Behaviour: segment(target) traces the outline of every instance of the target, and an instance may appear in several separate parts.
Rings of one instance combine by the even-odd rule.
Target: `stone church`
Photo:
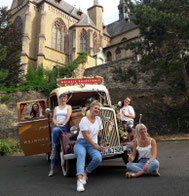
[[[130,12],[127,5],[127,0],[120,0],[118,8],[119,10],[119,20],[105,26],[103,23],[103,7],[100,5],[98,0],[94,0],[93,5],[87,9],[87,15],[74,6],[69,4],[63,0],[13,0],[11,8],[9,12],[12,21],[19,30],[23,32],[22,43],[22,49],[21,62],[25,65],[31,65],[35,66],[42,64],[46,68],[52,69],[56,65],[61,66],[65,66],[77,58],[79,52],[86,51],[88,52],[88,61],[86,65],[87,68],[103,64],[107,62],[119,60],[131,56],[132,52],[121,48],[122,44],[138,39],[139,35],[139,30],[135,24],[130,21]]]

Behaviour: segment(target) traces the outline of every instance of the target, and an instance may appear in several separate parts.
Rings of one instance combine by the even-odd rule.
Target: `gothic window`
[[[87,34],[86,30],[83,29],[80,35],[80,52],[87,51]]]
[[[23,24],[22,20],[20,16],[19,16],[15,19],[14,24],[16,29],[20,32],[24,31],[23,30]]]
[[[109,50],[107,53],[107,60],[108,62],[112,61],[112,54]]]
[[[23,0],[17,0],[17,6],[20,6],[23,2]]]
[[[61,19],[59,19],[54,23],[53,28],[53,39],[52,46],[53,48],[58,50],[61,51],[65,52],[66,48],[66,35],[67,31],[66,27],[64,23]]]
[[[93,35],[93,47],[94,55],[97,51],[97,35],[96,31]]]
[[[116,60],[119,60],[121,57],[121,50],[122,49],[118,48],[116,50]]]

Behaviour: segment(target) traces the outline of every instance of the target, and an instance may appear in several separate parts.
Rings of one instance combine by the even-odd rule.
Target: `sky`
[[[119,16],[118,8],[119,2],[121,0],[99,0],[99,4],[103,6],[103,14],[104,24],[106,25],[114,21],[118,20]],[[75,8],[80,8],[83,12],[87,13],[87,9],[93,5],[94,0],[64,0],[68,3],[77,7]],[[0,0],[0,7],[4,6],[8,6],[6,7],[10,8],[13,0]]]

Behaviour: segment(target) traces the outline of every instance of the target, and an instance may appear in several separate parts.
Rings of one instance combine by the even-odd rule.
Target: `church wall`
[[[104,35],[103,38],[103,48],[107,46],[108,46],[109,42],[110,42],[110,38]]]
[[[66,55],[65,55],[61,52],[51,48],[47,47],[45,47],[45,60],[44,67],[47,68],[45,67],[51,68],[49,67],[53,68],[53,67],[58,64],[59,65],[66,65],[67,58]]]
[[[130,31],[124,33],[113,38],[112,39],[109,46],[116,44],[121,42],[123,38],[130,39],[139,35],[140,33],[138,28],[136,29],[134,29]]]
[[[85,68],[90,68],[95,66],[96,64],[96,59],[90,56],[89,55],[86,63]]]
[[[46,3],[44,5],[44,9],[43,9],[45,16],[44,21],[45,19],[45,25],[43,31],[45,35],[45,40],[44,53],[45,59],[44,57],[43,63],[44,67],[51,68],[52,68],[56,65],[63,65],[67,64],[67,60],[68,54],[67,56],[68,48],[68,42],[67,40],[66,48],[66,52],[61,51],[57,50],[52,47],[53,35],[53,25],[56,20],[60,18],[64,23],[68,33],[68,28],[72,25],[78,21],[72,17],[69,16],[69,15]],[[40,27],[41,29],[41,24]]]
[[[88,60],[85,66],[87,67],[85,68],[91,67],[96,65],[96,60],[97,59],[93,58],[94,53],[93,50],[93,33],[96,32],[97,34],[97,46],[99,47],[100,36],[98,31],[97,31],[89,26],[87,27],[77,27],[72,29],[71,32],[72,39],[71,40],[71,45],[72,61],[77,58],[78,54],[80,51],[80,35],[83,29],[85,29],[87,32],[87,44]],[[74,42],[75,40],[75,44]]]
[[[26,4],[23,4],[17,8],[17,1],[14,1],[12,7],[15,10],[13,10],[9,13],[13,14],[11,18],[11,22],[14,22],[17,17],[20,16],[22,20],[23,28],[22,46],[22,50],[21,63],[35,65],[36,59],[36,55],[35,51],[36,47],[35,40],[36,39],[33,32],[35,31],[35,21],[32,20],[35,18],[36,11],[35,10],[35,5],[31,3],[30,3],[26,6],[22,6]],[[29,18],[30,22],[28,24],[27,21]],[[26,15],[27,12],[27,17]]]

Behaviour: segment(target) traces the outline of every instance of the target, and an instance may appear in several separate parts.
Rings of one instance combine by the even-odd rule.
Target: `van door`
[[[46,104],[46,100],[42,99],[38,100],[35,100],[20,102],[17,103],[18,116],[19,134],[20,141],[20,145],[23,151],[26,156],[44,153],[49,153],[51,150],[50,146],[51,144],[51,140],[50,135],[51,131],[50,125],[47,114],[45,114]],[[39,111],[36,109],[38,107]]]

